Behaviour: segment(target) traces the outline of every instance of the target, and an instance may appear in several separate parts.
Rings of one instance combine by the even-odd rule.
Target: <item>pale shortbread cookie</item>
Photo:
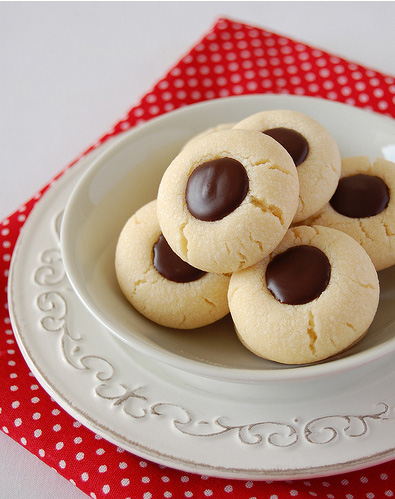
[[[350,217],[340,213],[329,203],[317,214],[304,222],[306,225],[317,224],[336,228],[348,234],[361,244],[371,258],[377,270],[384,269],[395,264],[395,195],[395,164],[382,158],[378,158],[372,165],[368,157],[361,156],[342,159],[342,166],[341,179],[359,174],[369,175],[383,180],[388,189],[388,203],[385,209],[375,215],[356,218]],[[365,200],[370,202],[369,195],[365,195]]]
[[[208,128],[195,135],[184,144],[183,148],[187,146],[191,142],[204,136],[210,133],[217,131],[228,130],[234,127],[235,123],[231,122],[232,123],[222,123],[218,125],[211,127]]]
[[[254,129],[263,132],[274,129],[283,128],[298,132],[307,142],[308,146],[306,158],[297,165],[300,186],[299,203],[294,222],[301,222],[321,209],[329,200],[335,191],[340,174],[341,164],[341,159],[338,147],[333,136],[323,125],[303,113],[290,110],[269,110],[254,114],[237,123],[234,128]],[[303,159],[304,155],[299,158]]]
[[[252,267],[232,275],[228,295],[231,314],[240,340],[244,345],[258,356],[285,364],[302,364],[316,362],[332,356],[348,348],[362,337],[370,326],[377,310],[379,298],[379,285],[377,273],[368,255],[354,239],[338,230],[320,226],[301,226],[289,229],[282,242],[271,255]],[[281,270],[285,268],[284,259],[278,268],[275,263],[293,252],[303,250],[306,245],[309,252],[318,253],[329,265],[329,276],[326,282],[322,280],[328,269],[317,267],[308,253],[304,261],[290,260],[288,270],[281,276]],[[323,286],[315,290],[314,298],[300,304],[281,303],[272,292],[277,293],[271,280],[277,271],[278,286],[295,297],[304,296],[322,281]]]
[[[158,216],[160,227],[170,246],[181,258],[197,268],[216,273],[229,273],[252,265],[271,252],[281,240],[293,219],[298,203],[298,177],[295,166],[287,151],[273,139],[256,131],[240,130],[227,130],[214,132],[193,141],[173,160],[163,175],[158,192]],[[209,212],[213,207],[220,210],[212,216]],[[229,203],[233,206],[228,211],[221,209]]]
[[[227,293],[229,281],[229,276],[201,272],[202,277],[190,282],[175,282],[166,278],[158,272],[153,263],[154,253],[153,247],[161,235],[161,231],[157,219],[156,201],[152,201],[137,211],[126,223],[120,235],[116,249],[115,265],[117,278],[121,289],[127,299],[142,315],[159,324],[167,327],[183,329],[197,328],[211,323],[225,316],[229,311],[227,299]]]

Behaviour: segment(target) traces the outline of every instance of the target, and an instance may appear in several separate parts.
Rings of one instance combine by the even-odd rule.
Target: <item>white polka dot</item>
[[[294,497],[298,495],[298,491],[294,489],[290,491],[290,495]]]
[[[207,497],[211,497],[213,495],[213,491],[211,489],[207,489],[204,491],[204,495]]]
[[[187,491],[184,493],[185,497],[189,498],[193,496],[193,493],[191,491]]]
[[[173,110],[174,109],[174,105],[173,104],[169,102],[170,103],[165,104],[164,106],[164,110],[168,112],[169,111]]]
[[[130,480],[126,478],[123,478],[121,481],[121,485],[124,486],[128,486],[130,484]]]
[[[15,402],[12,402],[11,406],[13,406],[11,407],[15,409],[18,408],[20,406],[20,402],[18,401],[13,401]]]
[[[37,412],[35,412],[32,417],[34,419],[32,420],[37,420],[41,418],[41,413]]]
[[[57,424],[53,426],[53,431],[57,432],[61,430],[61,425],[59,424]]]
[[[80,461],[84,459],[84,454],[83,452],[79,452],[78,454],[77,452],[76,459],[76,460]]]
[[[382,480],[386,480],[388,479],[388,475],[386,473],[382,473],[380,476],[381,481]]]
[[[143,499],[150,499],[152,498],[152,494],[149,492],[145,492],[143,495]]]
[[[39,389],[39,386],[35,384],[34,384],[30,386],[30,389],[34,391]]]
[[[226,485],[224,489],[226,493],[227,491],[228,493],[233,491],[233,489],[232,485],[227,485],[227,487]]]
[[[89,474],[86,472],[85,472],[81,474],[81,478],[85,483],[89,478]]]
[[[230,95],[230,93],[228,89],[224,88],[220,89],[218,93],[219,95],[219,97],[226,97]],[[248,89],[249,85],[247,83],[247,87]],[[252,83],[253,82],[248,82],[248,83]]]
[[[318,84],[313,83],[309,85],[308,88],[310,92],[314,93],[318,92],[320,87],[319,86]]]
[[[122,469],[126,469],[127,467],[127,463],[124,462],[120,462],[119,464],[119,468]]]
[[[370,492],[366,494],[367,499],[373,499],[375,498],[375,494]]]
[[[319,74],[322,78],[326,78],[330,76],[330,70],[327,68],[322,68],[321,70],[320,68]],[[325,81],[324,84],[326,83]]]
[[[62,442],[57,442],[55,446],[56,450],[60,450],[64,447],[64,443]]]
[[[366,88],[366,84],[364,82],[360,81],[358,81],[355,85],[356,90],[359,91],[364,91]]]
[[[385,490],[385,495],[388,497],[393,497],[393,495],[394,495],[392,490],[387,490],[386,492]]]
[[[363,78],[363,76],[361,72],[359,71],[354,71],[352,74],[352,78],[355,80],[359,80]]]
[[[39,449],[39,450],[38,452],[41,457],[44,457],[45,455],[45,450],[43,449]]]
[[[369,101],[369,95],[365,93],[361,93],[358,97],[358,99],[361,103],[365,103]]]
[[[281,88],[283,88],[287,85],[287,81],[285,79],[281,78],[280,78],[276,80],[276,85]]]
[[[82,442],[82,438],[81,437],[77,437],[74,439],[74,443],[77,444],[81,443]]]
[[[233,93],[237,95],[243,93],[243,87],[240,85],[235,85],[233,88]]]
[[[107,466],[105,465],[101,465],[98,470],[100,472],[98,473],[103,473],[107,471]]]
[[[252,481],[248,481],[245,483],[245,487],[248,488],[252,488],[253,486],[254,485]]]
[[[388,103],[384,101],[380,101],[378,104],[379,109],[384,111],[385,110],[388,108]]]
[[[35,404],[39,402],[41,400],[37,397],[33,397],[31,400],[32,403]]]
[[[59,467],[63,469],[66,467],[66,464],[64,460],[60,460],[62,461],[59,461]]]
[[[126,121],[123,122],[119,124],[121,125],[119,125],[122,130],[126,130],[130,128],[131,127],[130,123],[129,123]]]
[[[9,432],[8,428],[5,426],[3,426],[2,429],[4,433],[8,434]]]
[[[354,105],[356,104],[355,99],[354,99],[350,97],[351,98],[347,98],[345,102],[350,105]]]
[[[110,486],[108,485],[104,485],[102,489],[102,490],[104,494],[108,494],[110,491]]]
[[[338,96],[337,92],[333,91],[331,91],[327,93],[327,98],[331,100],[336,100]]]
[[[22,423],[22,419],[20,418],[18,418],[14,420],[14,425],[17,427],[21,426]]]
[[[352,93],[352,89],[348,86],[343,86],[341,89],[341,94],[344,96],[348,96]]]
[[[163,80],[158,83],[158,88],[163,89],[161,90],[168,88],[169,84],[169,82],[167,80]]]
[[[180,90],[176,92],[176,97],[180,100],[182,100],[186,99],[187,95],[187,94],[184,90]]]
[[[34,432],[34,436],[37,438],[41,436],[42,434],[42,430],[40,429],[36,429]]]
[[[203,63],[207,62],[207,58],[206,55],[202,54],[198,54],[196,58],[196,59],[199,63]]]
[[[149,111],[151,115],[155,115],[159,113],[160,109],[159,106],[155,105],[149,107]]]
[[[148,94],[146,97],[147,102],[152,103],[153,103],[157,101],[157,98],[155,94]]]
[[[180,76],[181,72],[180,68],[176,67],[172,69],[170,73],[171,75],[176,77]]]

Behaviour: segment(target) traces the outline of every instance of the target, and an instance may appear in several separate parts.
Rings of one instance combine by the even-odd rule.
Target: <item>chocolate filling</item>
[[[284,304],[297,305],[307,303],[318,297],[326,288],[329,282],[331,273],[331,267],[327,256],[319,249],[315,247],[306,245],[292,247],[280,254],[276,255],[267,267],[266,274],[266,282],[268,288],[277,300]]]
[[[296,166],[300,165],[306,158],[309,151],[309,146],[307,141],[304,136],[295,130],[283,127],[275,128],[263,131],[263,133],[272,137],[285,148],[292,158]]]
[[[153,247],[153,264],[156,270],[164,277],[169,280],[180,283],[184,283],[194,281],[200,279],[206,272],[195,268],[177,256],[170,247],[163,235],[161,234],[158,240]]]
[[[198,166],[190,176],[187,183],[185,195],[187,206],[189,211],[195,218],[205,221],[214,221],[222,219],[236,209],[244,199],[248,191],[249,185],[248,177],[244,166],[238,161],[231,158],[225,157],[206,162]]]
[[[389,200],[389,190],[386,184],[380,177],[363,174],[358,174],[340,179],[337,189],[330,201],[331,206],[339,213],[351,218],[363,218],[373,216],[379,214],[388,206]]]

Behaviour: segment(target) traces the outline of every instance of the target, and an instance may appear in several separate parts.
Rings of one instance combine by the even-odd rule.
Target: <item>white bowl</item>
[[[114,267],[114,251],[119,234],[126,220],[141,206],[156,198],[158,186],[164,170],[189,138],[205,129],[223,123],[234,122],[264,109],[290,109],[303,112],[325,125],[337,140],[342,156],[366,155],[373,159],[380,156],[395,162],[395,122],[389,118],[341,104],[319,99],[293,96],[251,95],[210,101],[183,108],[155,119],[125,134],[90,166],[78,183],[69,200],[63,218],[61,234],[62,257],[68,277],[76,293],[87,308],[109,331],[136,350],[157,360],[194,374],[225,380],[243,382],[293,380],[329,374],[361,366],[395,350],[395,267],[380,273],[381,296],[379,309],[367,335],[355,346],[340,356],[318,364],[306,366],[286,366],[256,357],[239,342],[229,317],[209,326],[197,330],[183,331],[161,327],[141,316],[126,300],[118,287]]]

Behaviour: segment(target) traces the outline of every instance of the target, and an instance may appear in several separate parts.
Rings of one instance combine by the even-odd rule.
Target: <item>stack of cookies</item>
[[[247,348],[260,357],[287,364],[306,364],[326,359],[350,347],[365,334],[374,318],[379,303],[379,284],[377,271],[395,264],[395,202],[391,197],[395,183],[395,165],[379,157],[372,166],[368,158],[360,157],[341,159],[338,147],[331,133],[319,123],[303,113],[287,110],[259,112],[235,124],[220,124],[189,141],[166,169],[160,184],[157,198],[140,209],[128,220],[119,237],[116,252],[116,273],[121,290],[133,306],[146,317],[163,326],[182,329],[198,328],[218,320],[230,312],[238,337]]]

